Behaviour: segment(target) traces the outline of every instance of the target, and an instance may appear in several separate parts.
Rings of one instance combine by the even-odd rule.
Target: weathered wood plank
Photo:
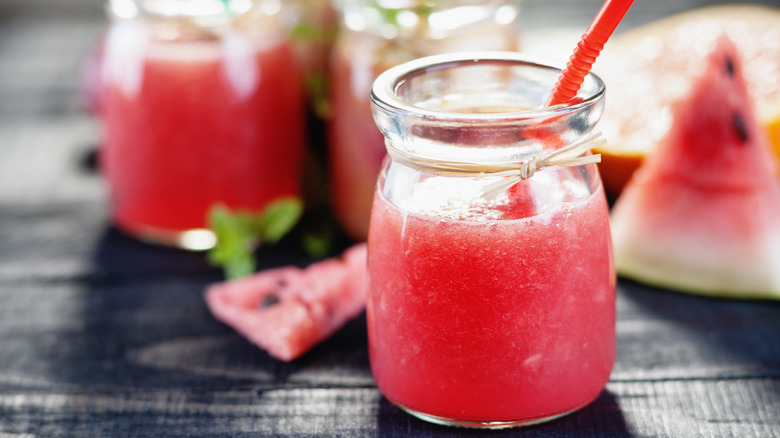
[[[214,281],[222,278],[219,270],[209,264],[204,253],[190,252],[142,243],[123,234],[111,225],[106,206],[100,202],[59,202],[57,203],[0,205],[0,282],[21,281],[105,281],[122,277],[138,278],[139,276],[188,274],[207,275]],[[309,264],[315,259],[306,255],[296,237],[291,237],[278,245],[261,248],[257,253],[258,267],[263,268],[292,264]]]
[[[618,359],[612,378],[618,380],[685,379],[703,377],[719,378],[736,377],[763,377],[780,378],[780,345],[776,334],[780,332],[780,302],[717,299],[660,290],[622,280],[619,284],[618,315]]]
[[[69,280],[102,281],[119,276],[170,275],[200,272],[214,274],[218,272],[207,264],[204,255],[144,244],[123,235],[110,225],[105,206],[100,203],[70,203],[0,206],[0,281],[54,281]]]
[[[434,426],[410,417],[388,403],[375,388],[293,388],[262,390],[246,385],[204,391],[189,389],[113,392],[89,391],[3,392],[0,396],[0,433],[43,435],[51,437],[76,436],[126,436],[142,434],[152,436],[348,436],[416,437],[517,436],[519,431],[480,432]],[[557,421],[523,429],[522,436],[529,437],[679,437],[683,436],[722,437],[780,437],[780,421],[776,415],[780,407],[780,380],[756,379],[756,380],[629,382],[610,383],[606,391],[590,405]],[[4,424],[2,418],[14,417],[13,424]]]
[[[36,120],[9,120],[0,114],[0,214],[8,207],[27,205],[44,205],[54,203],[90,203],[106,205],[107,201],[106,187],[95,168],[89,168],[86,162],[96,149],[98,141],[98,129],[95,123],[84,116],[74,115],[57,118],[44,118]]]
[[[364,319],[353,321],[333,338],[292,364],[280,364],[210,317],[201,295],[207,285],[219,279],[218,272],[190,270],[171,264],[166,273],[150,271],[137,278],[115,274],[72,279],[10,280],[0,277],[0,342],[1,383],[19,387],[55,385],[113,386],[122,389],[184,383],[186,387],[211,387],[225,380],[260,382],[268,386],[302,385],[370,386]],[[743,378],[780,378],[780,343],[772,342],[780,328],[780,305],[775,303],[717,300],[659,291],[627,283],[621,285],[618,303],[618,358],[612,378],[614,382]],[[129,255],[126,261],[132,265],[146,256],[146,247],[141,254]]]

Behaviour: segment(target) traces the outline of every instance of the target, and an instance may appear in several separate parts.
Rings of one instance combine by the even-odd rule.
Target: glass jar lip
[[[247,12],[251,9],[257,7],[263,0],[233,0],[229,2],[218,0],[105,0],[105,6],[109,16],[120,19],[131,19],[140,17],[164,19],[189,18],[222,21],[229,21],[236,16]]]
[[[414,78],[428,73],[481,63],[500,65],[513,65],[534,67],[560,73],[562,69],[543,61],[518,52],[496,51],[478,51],[476,52],[462,52],[442,54],[423,57],[392,67],[379,75],[372,85],[370,96],[371,102],[382,110],[391,113],[403,113],[407,116],[424,119],[434,119],[441,124],[454,124],[458,125],[483,122],[498,123],[510,123],[549,119],[572,113],[597,104],[605,93],[605,85],[600,77],[591,72],[587,75],[595,84],[595,91],[589,95],[579,96],[582,100],[571,105],[563,104],[553,106],[519,111],[474,113],[427,109],[407,102],[399,96],[398,91],[406,82]]]

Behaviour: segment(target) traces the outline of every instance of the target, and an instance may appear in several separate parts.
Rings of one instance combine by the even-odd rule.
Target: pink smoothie
[[[105,129],[105,141],[100,160],[111,187],[113,218],[119,226],[132,234],[143,234],[149,230],[171,232],[206,227],[208,210],[219,202],[235,209],[260,210],[275,198],[299,194],[300,164],[304,150],[304,100],[299,73],[288,45],[281,41],[254,41],[233,36],[229,41],[151,42],[145,45],[108,44],[103,75],[102,109]]]
[[[497,207],[424,211],[416,206],[400,207],[392,204],[381,193],[375,198],[369,240],[370,291],[367,307],[371,367],[379,388],[390,401],[417,412],[463,421],[508,421],[539,418],[568,412],[593,400],[607,383],[615,355],[614,314],[615,279],[607,217],[608,211],[600,181],[597,177],[590,190],[575,196],[562,192],[566,201],[543,207],[529,201],[531,189],[522,185],[510,192],[510,200]]]

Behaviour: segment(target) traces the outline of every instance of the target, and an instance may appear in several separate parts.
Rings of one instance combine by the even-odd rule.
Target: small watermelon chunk
[[[774,163],[762,131],[756,121],[737,50],[727,37],[722,36],[709,57],[703,74],[694,82],[689,96],[676,106],[673,113],[673,124],[667,136],[634,175],[613,207],[611,219],[616,267],[621,276],[671,289],[709,295],[748,298],[780,298],[780,187],[774,177]]]
[[[365,307],[367,286],[366,244],[358,244],[346,250],[340,259],[328,259],[313,264],[304,269],[290,266],[266,270],[244,278],[211,285],[206,292],[205,297],[208,307],[215,317],[233,328],[243,336],[279,360],[290,361],[299,357],[318,343],[328,338],[350,320],[358,315]]]

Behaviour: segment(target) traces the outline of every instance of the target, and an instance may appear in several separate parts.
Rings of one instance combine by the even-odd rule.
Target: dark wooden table
[[[146,245],[124,237],[108,224],[106,189],[92,162],[98,141],[98,125],[81,110],[76,91],[82,61],[104,26],[101,4],[95,0],[0,0],[0,438],[84,436],[226,437],[241,436],[446,436],[611,437],[634,436],[685,437],[780,437],[780,303],[717,300],[663,291],[620,280],[618,295],[618,357],[611,380],[599,398],[589,406],[559,421],[518,430],[491,432],[444,428],[415,420],[387,403],[376,389],[368,365],[364,316],[351,322],[335,336],[291,364],[277,362],[210,316],[201,295],[206,285],[221,279],[221,273],[206,263],[202,255]],[[551,31],[584,30],[601,2],[592,0],[527,0],[524,12],[528,42],[542,42]],[[625,21],[623,29],[707,2],[666,0],[639,0]],[[263,267],[311,261],[293,244],[259,252]]]

